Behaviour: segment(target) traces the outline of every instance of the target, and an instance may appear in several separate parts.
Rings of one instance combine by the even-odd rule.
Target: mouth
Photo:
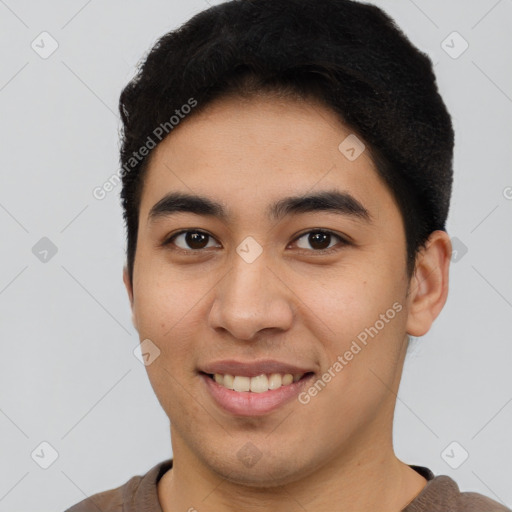
[[[252,377],[227,374],[213,374],[200,371],[199,374],[205,386],[206,392],[215,404],[224,412],[239,416],[260,416],[268,414],[280,408],[297,397],[299,393],[309,385],[314,378],[314,372],[287,374],[274,373],[257,375]]]

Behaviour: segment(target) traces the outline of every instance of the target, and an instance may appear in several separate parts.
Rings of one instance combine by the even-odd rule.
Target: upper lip
[[[295,375],[308,373],[314,371],[301,366],[293,365],[288,363],[275,360],[270,360],[251,361],[222,360],[205,364],[198,369],[206,374],[228,374],[236,376],[241,376],[254,377],[263,374],[270,374],[274,373]]]

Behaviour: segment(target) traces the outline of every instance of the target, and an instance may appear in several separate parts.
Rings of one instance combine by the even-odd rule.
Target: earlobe
[[[449,282],[449,267],[452,249],[450,238],[445,231],[437,230],[430,235],[425,247],[417,256],[415,272],[412,278],[408,302],[407,334],[414,336],[422,336],[429,331],[434,321],[441,311],[447,299]]]
[[[132,316],[132,323],[138,332],[138,327],[134,307],[133,289],[130,280],[128,270],[126,264],[123,269],[123,281],[128,294]]]

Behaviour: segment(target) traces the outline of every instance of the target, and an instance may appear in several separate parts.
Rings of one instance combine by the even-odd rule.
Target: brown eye
[[[183,231],[172,236],[165,244],[166,245],[171,243],[175,244],[179,248],[185,250],[201,250],[208,247],[209,239],[213,239],[210,235],[201,231],[194,231],[191,230],[187,231]]]
[[[315,252],[324,252],[336,247],[337,244],[331,245],[332,239],[334,238],[341,242],[341,245],[346,245],[349,243],[338,235],[330,231],[322,230],[312,230],[298,237],[296,240],[300,249],[308,249],[307,245],[313,248]],[[298,242],[303,239],[305,239],[305,246],[301,246]]]

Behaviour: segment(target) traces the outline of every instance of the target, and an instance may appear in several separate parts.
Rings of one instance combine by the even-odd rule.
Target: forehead
[[[264,97],[245,99],[231,97],[215,101],[205,109],[185,120],[164,139],[153,152],[146,173],[140,211],[141,220],[146,221],[157,203],[165,200],[165,196],[173,192],[206,198],[224,206],[223,212],[234,220],[241,215],[253,217],[264,214],[270,220],[279,200],[285,197],[310,195],[315,192],[337,191],[349,195],[373,216],[379,217],[382,209],[396,206],[386,185],[376,171],[376,167],[362,140],[341,123],[336,114],[326,107],[311,101],[287,100]]]

